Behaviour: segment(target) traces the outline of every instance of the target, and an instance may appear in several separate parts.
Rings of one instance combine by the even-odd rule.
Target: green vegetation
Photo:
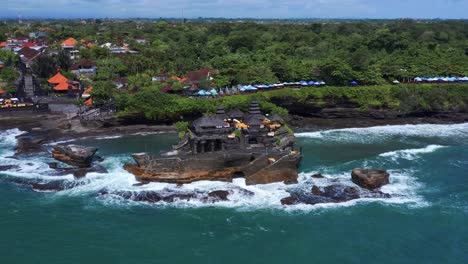
[[[371,21],[317,21],[303,24],[281,23],[262,24],[249,22],[241,23],[193,21],[185,24],[160,21],[129,20],[124,23],[110,20],[100,21],[89,20],[85,25],[78,20],[52,20],[46,22],[36,21],[29,26],[19,25],[11,21],[0,23],[0,42],[11,36],[26,36],[30,32],[42,30],[48,31],[46,39],[51,43],[73,37],[78,40],[84,39],[95,44],[93,48],[80,50],[80,57],[97,61],[100,73],[97,78],[101,80],[110,80],[114,77],[140,76],[148,80],[150,76],[161,71],[181,76],[204,67],[212,68],[216,86],[220,87],[238,84],[273,83],[280,81],[316,80],[321,79],[331,85],[343,85],[354,79],[363,85],[384,84],[396,80],[404,81],[417,76],[468,76],[468,20],[440,21],[391,20]],[[106,43],[118,45],[129,44],[130,49],[139,51],[139,54],[119,56],[110,53],[108,49],[97,46]],[[60,65],[65,71],[69,68],[67,60],[59,59]],[[135,41],[135,37],[145,37],[147,45]]]
[[[180,139],[182,139],[186,134],[189,127],[189,122],[183,121],[179,121],[175,123],[174,124],[174,125],[178,133]]]
[[[235,129],[233,133],[236,137],[240,138],[241,134],[241,131],[237,129],[236,130]]]
[[[122,116],[138,114],[149,120],[168,121],[182,120],[208,113],[214,113],[217,105],[224,105],[227,110],[237,108],[246,111],[251,100],[257,100],[267,113],[277,113],[283,116],[288,115],[287,106],[311,106],[315,108],[348,105],[364,110],[387,109],[403,112],[432,111],[467,111],[468,86],[463,84],[407,85],[392,86],[388,84],[396,79],[402,82],[408,81],[417,76],[468,76],[468,21],[423,21],[405,20],[314,22],[302,24],[284,23],[238,23],[220,22],[212,23],[199,20],[186,24],[161,21],[135,21],[89,20],[85,25],[79,21],[50,20],[46,23],[38,21],[27,27],[10,22],[0,22],[0,41],[4,41],[8,36],[26,36],[28,32],[43,30],[48,31],[46,40],[52,43],[72,37],[78,40],[84,39],[95,44],[93,48],[81,48],[80,53],[81,58],[97,61],[98,73],[91,80],[94,88],[92,94],[95,105],[115,104]],[[162,84],[153,84],[151,77],[162,71],[171,75],[186,76],[188,72],[195,71],[205,67],[212,69],[210,77],[215,79],[202,78],[198,83],[199,88],[222,87],[239,84],[272,83],[280,81],[323,80],[332,86],[297,90],[289,89],[208,99],[189,98],[161,92]],[[43,55],[32,68],[39,77],[47,78],[53,75],[57,66],[67,71],[70,61],[61,53],[50,59]],[[136,54],[111,54],[108,49],[98,46],[105,43],[110,43],[120,46],[128,44],[130,49],[140,52]],[[129,81],[130,91],[118,91],[110,81],[123,76]],[[0,52],[0,60],[11,63],[16,58],[7,52]],[[174,80],[169,80],[174,90],[182,90],[187,85]],[[343,87],[354,79],[360,84],[369,86]],[[12,78],[7,66],[0,78]],[[135,37],[145,37],[146,44],[136,43]]]
[[[291,102],[300,106],[331,107],[345,103],[350,103],[363,110],[384,109],[399,111],[403,113],[423,111],[432,112],[468,112],[468,85],[446,84],[448,85],[403,85],[393,86],[389,85],[358,87],[333,87],[307,88],[299,90],[287,89],[243,95],[239,95],[210,99],[187,98],[160,92],[158,87],[145,88],[135,95],[117,93],[116,100],[121,111],[120,115],[124,116],[128,114],[140,114],[151,120],[177,120],[181,117],[200,116],[206,113],[215,113],[217,105],[223,105],[228,110],[235,108],[247,111],[249,103],[253,100],[257,100],[266,113],[277,113],[283,116],[287,116],[288,110],[281,106]]]

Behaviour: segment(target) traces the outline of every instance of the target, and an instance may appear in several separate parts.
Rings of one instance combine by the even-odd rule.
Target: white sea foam
[[[451,125],[433,124],[407,125],[400,125],[378,126],[363,128],[354,128],[338,129],[319,131],[314,132],[296,133],[295,137],[322,139],[332,141],[371,142],[392,136],[403,136],[426,137],[432,137],[443,138],[457,136],[468,137],[468,123],[463,123],[461,124],[449,124]]]
[[[444,148],[445,148],[445,146],[437,145],[430,145],[424,148],[400,150],[382,153],[378,156],[383,157],[390,158],[394,160],[399,159],[414,160],[420,157],[421,153],[422,154],[432,153],[439,149]]]

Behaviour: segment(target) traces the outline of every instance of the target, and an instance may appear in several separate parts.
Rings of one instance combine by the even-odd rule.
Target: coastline
[[[38,131],[51,131],[50,137],[55,141],[59,141],[83,138],[94,138],[106,136],[121,136],[151,133],[176,133],[175,127],[170,125],[132,124],[133,125],[115,124],[105,124],[99,127],[83,127],[77,119],[70,119],[64,114],[55,114],[15,113],[15,116],[3,115],[0,114],[0,130],[17,129],[27,132]],[[320,130],[378,126],[393,125],[420,124],[455,124],[468,122],[468,113],[451,113],[449,114],[438,114],[430,116],[414,117],[382,118],[331,118],[309,117],[294,115],[289,116],[288,121],[295,132],[311,132]]]

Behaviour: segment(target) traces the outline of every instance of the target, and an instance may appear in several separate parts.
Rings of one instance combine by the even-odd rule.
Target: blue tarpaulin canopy
[[[309,81],[308,84],[311,85],[315,85],[315,82],[313,81]]]
[[[213,88],[214,89],[211,89],[209,93],[216,96],[217,94],[218,96],[218,92]]]
[[[353,81],[350,82],[351,85],[357,85],[358,83],[357,82],[353,80]]]
[[[211,93],[204,90],[199,90],[197,94],[201,96],[211,95]]]

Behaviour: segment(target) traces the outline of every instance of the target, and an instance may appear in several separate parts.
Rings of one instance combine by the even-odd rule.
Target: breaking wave
[[[369,143],[380,141],[387,138],[396,136],[409,137],[419,137],[428,138],[426,137],[440,138],[461,137],[466,138],[468,135],[468,123],[463,123],[461,124],[449,124],[451,125],[433,124],[407,125],[397,125],[379,126],[363,128],[355,128],[337,129],[321,131],[300,133],[295,134],[296,137],[319,139],[330,141]]]
[[[447,146],[435,145],[430,145],[424,148],[414,149],[397,150],[397,151],[386,152],[379,155],[380,157],[384,157],[394,159],[392,160],[399,159],[414,160],[420,157],[421,153],[422,154],[432,153],[439,149],[444,148]]]

